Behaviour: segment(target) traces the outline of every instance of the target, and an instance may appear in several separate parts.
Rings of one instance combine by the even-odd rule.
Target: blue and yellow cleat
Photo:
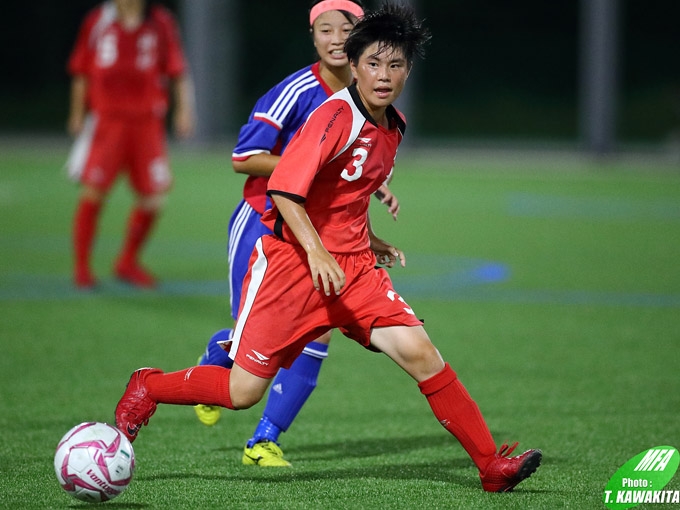
[[[221,416],[221,408],[217,406],[199,404],[194,406],[195,412],[198,418],[204,425],[208,426],[212,426],[216,424],[219,420]],[[197,361],[197,365],[201,365],[203,355],[200,355]]]
[[[193,407],[198,418],[204,425],[208,426],[212,426],[216,424],[219,420],[221,415],[221,408],[217,406],[199,404]]]
[[[256,465],[262,467],[291,467],[291,463],[287,461],[283,458],[283,453],[280,447],[274,442],[265,440],[254,444],[251,449],[247,444],[244,449],[242,460],[243,465]]]

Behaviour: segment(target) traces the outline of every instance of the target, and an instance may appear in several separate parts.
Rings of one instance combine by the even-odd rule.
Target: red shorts
[[[92,126],[92,131],[84,157],[85,164],[79,177],[80,182],[91,186],[101,191],[107,191],[114,183],[119,173],[127,172],[132,187],[140,195],[151,195],[167,191],[172,186],[172,176],[169,169],[166,146],[165,129],[163,120],[154,116],[130,119],[97,116]]]
[[[401,326],[418,326],[422,324],[408,305],[394,290],[387,270],[375,268],[375,257],[372,251],[333,255],[346,275],[346,284],[340,295],[326,296],[323,290],[317,291],[313,286],[306,254],[301,247],[282,241],[271,234],[259,238],[251,258],[249,270],[244,281],[240,310],[230,354],[237,364],[252,374],[265,378],[273,378],[280,367],[289,367],[308,343],[330,329],[339,328],[343,334],[365,346],[369,347],[372,328],[376,327]]]

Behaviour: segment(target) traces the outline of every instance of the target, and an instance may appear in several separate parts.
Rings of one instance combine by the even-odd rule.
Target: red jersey
[[[168,108],[168,79],[179,76],[185,72],[185,62],[177,25],[170,11],[160,6],[153,6],[148,9],[148,14],[139,26],[131,30],[126,28],[118,21],[117,10],[113,1],[107,1],[89,13],[82,24],[76,43],[68,63],[68,72],[73,75],[85,75],[88,80],[88,107],[97,113],[121,116],[155,115],[164,117]]]
[[[392,170],[398,146],[405,130],[405,119],[393,106],[389,106],[386,112],[390,128],[377,125],[363,105],[354,84],[333,95],[313,112],[288,145],[268,182],[268,195],[280,194],[304,203],[307,213],[328,252],[343,253],[358,252],[370,248],[367,226],[368,211],[371,195],[386,181]],[[264,214],[262,220],[276,235],[291,243],[299,244],[275,206]]]

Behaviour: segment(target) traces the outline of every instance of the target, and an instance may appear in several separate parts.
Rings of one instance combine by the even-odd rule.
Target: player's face
[[[348,65],[348,60],[343,48],[346,40],[353,27],[353,26],[340,11],[335,10],[322,13],[314,22],[313,29],[313,35],[314,45],[321,60],[324,64],[330,67],[340,67]]]
[[[378,41],[369,46],[360,56],[356,65],[351,63],[352,74],[357,82],[357,88],[365,105],[371,113],[380,115],[384,110],[388,106],[398,98],[402,91],[409,73],[408,63],[401,49],[388,48],[380,48]]]

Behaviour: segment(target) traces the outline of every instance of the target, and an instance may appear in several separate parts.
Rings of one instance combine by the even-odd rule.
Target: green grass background
[[[190,407],[162,406],[134,444],[138,468],[129,490],[105,506],[115,508],[464,508],[604,508],[601,495],[609,478],[627,459],[655,445],[680,446],[680,177],[677,166],[635,158],[595,163],[564,153],[547,154],[403,151],[392,186],[403,207],[396,224],[377,203],[372,215],[375,230],[407,252],[407,268],[391,270],[397,289],[425,322],[428,333],[478,402],[497,442],[520,440],[520,448],[542,447],[545,459],[539,471],[510,494],[486,494],[481,490],[476,470],[459,444],[440,427],[413,381],[383,356],[365,351],[336,332],[317,389],[281,443],[293,469],[260,469],[240,465],[241,450],[259,418],[265,402],[247,411],[225,412],[215,428],[201,426]],[[67,496],[58,486],[51,463],[57,442],[71,426],[87,420],[113,422],[113,410],[131,371],[144,365],[176,370],[193,364],[212,332],[229,325],[225,243],[229,216],[241,194],[242,178],[230,171],[228,146],[218,150],[172,150],[176,184],[144,259],[163,282],[157,291],[135,291],[113,281],[111,274],[131,199],[124,183],[118,184],[103,215],[94,264],[102,285],[95,293],[76,292],[71,285],[70,229],[77,190],[60,172],[69,144],[4,142],[0,154],[0,508],[79,508],[86,505]],[[667,487],[680,490],[680,474]]]

